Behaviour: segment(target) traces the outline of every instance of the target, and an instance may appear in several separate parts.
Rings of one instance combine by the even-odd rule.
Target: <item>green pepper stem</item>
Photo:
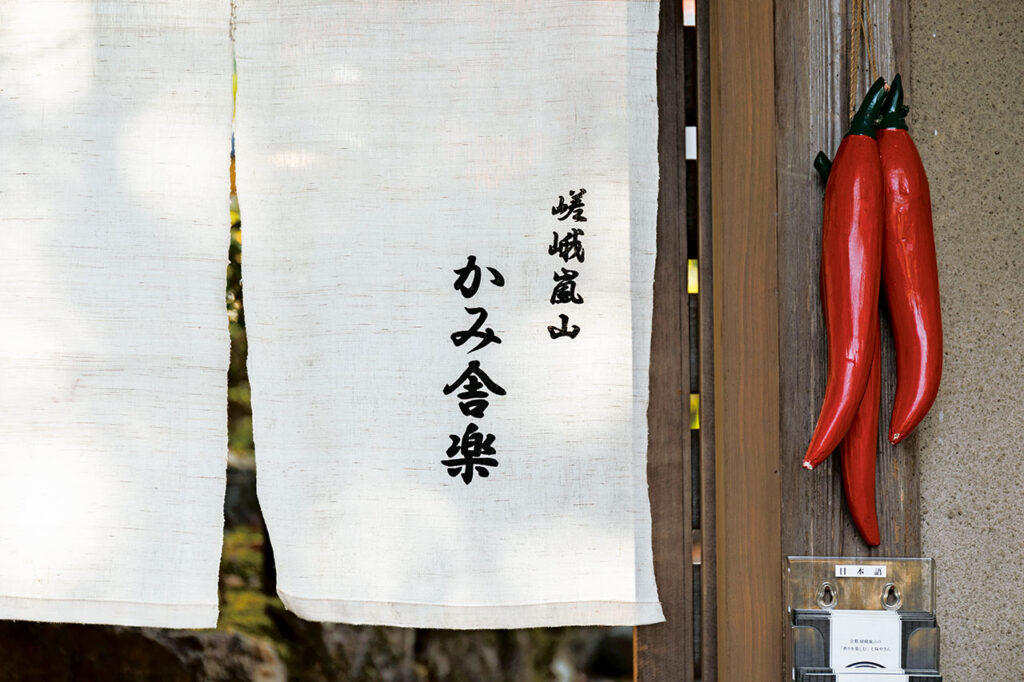
[[[814,167],[821,177],[823,181],[827,182],[831,169],[832,163],[824,152],[819,151],[813,162]]]
[[[891,84],[888,96],[883,104],[881,119],[878,128],[907,130],[906,115],[910,108],[904,105],[904,94],[901,81],[901,76],[897,73]]]
[[[875,138],[875,127],[880,110],[886,94],[884,78],[878,78],[868,91],[852,120],[846,135],[863,135]]]

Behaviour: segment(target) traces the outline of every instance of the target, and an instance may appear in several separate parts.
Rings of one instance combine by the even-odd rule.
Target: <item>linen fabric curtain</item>
[[[11,619],[183,627],[214,626],[217,616],[217,573],[222,540],[226,442],[225,392],[229,345],[224,304],[231,99],[230,5],[223,0],[1,0],[0,5],[0,445],[0,618]]]
[[[498,628],[588,624],[641,624],[663,620],[653,577],[646,477],[647,387],[658,180],[655,63],[658,3],[651,0],[398,1],[238,0],[236,34],[238,188],[244,224],[244,280],[259,494],[275,551],[279,592],[287,607],[306,619],[446,628]]]

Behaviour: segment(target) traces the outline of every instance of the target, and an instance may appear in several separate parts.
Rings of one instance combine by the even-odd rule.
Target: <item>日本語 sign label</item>
[[[840,578],[883,578],[887,577],[887,569],[885,565],[835,565],[835,577]]]

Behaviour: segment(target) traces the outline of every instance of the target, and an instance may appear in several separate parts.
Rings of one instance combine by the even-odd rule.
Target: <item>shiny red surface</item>
[[[938,277],[928,181],[916,147],[907,131],[898,129],[885,129],[877,131],[884,187],[885,207],[882,275],[891,316],[897,368],[897,384],[888,440],[897,444],[913,431],[928,412],[936,397],[941,379],[943,356],[942,329]]]
[[[845,436],[855,416],[870,375],[871,357],[878,332],[878,299],[881,275],[883,194],[878,145],[874,139],[863,135],[848,135],[841,143],[834,159],[825,194],[822,241],[821,276],[821,291],[828,342],[828,369],[826,389],[821,411],[804,460],[804,467],[812,468],[825,460]]]
[[[868,383],[851,426],[840,446],[840,453],[844,492],[849,512],[860,535],[869,546],[879,546],[880,540],[876,503],[876,471],[878,424],[880,405],[880,343],[877,336],[873,353]]]

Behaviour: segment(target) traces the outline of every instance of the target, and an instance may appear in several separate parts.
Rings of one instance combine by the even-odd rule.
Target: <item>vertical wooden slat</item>
[[[700,429],[699,438],[700,478],[699,482],[702,549],[701,565],[700,666],[702,682],[717,682],[717,637],[715,523],[715,468],[713,303],[714,299],[711,206],[711,138],[709,24],[709,0],[696,0],[697,133],[698,216],[699,328],[699,357]]]
[[[715,385],[716,525],[718,678],[729,681],[778,679],[782,671],[781,558],[779,452],[779,342],[778,332],[775,121],[773,51],[773,4],[771,0],[715,0],[710,4],[711,186],[712,192]]]
[[[883,355],[883,401],[880,415],[878,504],[881,525],[890,533],[889,537],[883,536],[883,543],[876,551],[879,555],[898,556],[917,556],[921,554],[920,501],[919,476],[917,466],[917,435],[913,434],[898,446],[890,445],[882,428],[888,429],[895,389],[895,354],[892,350],[891,333],[887,315],[883,315],[883,343],[887,350]],[[879,67],[882,76],[890,79],[900,71],[907,95],[911,96],[909,0],[888,0],[884,2],[867,3],[879,42]]]
[[[826,340],[818,288],[823,187],[811,165],[819,148],[832,156],[848,124],[849,86],[850,4],[849,0],[788,0],[776,4],[775,29],[776,97],[778,162],[780,347],[784,348],[780,372],[781,406],[782,484],[787,493],[782,502],[783,553],[788,555],[913,556],[921,552],[916,445],[912,437],[899,446],[891,446],[885,438],[895,382],[891,336],[887,320],[882,325],[882,395],[877,486],[877,497],[882,545],[870,550],[858,536],[845,507],[838,464],[835,456],[811,473],[799,466],[821,406],[826,376]],[[899,70],[907,82],[909,49],[907,0],[874,0],[868,1],[880,74],[889,80]],[[862,45],[858,95],[862,95],[870,80],[867,56]]]
[[[892,52],[891,57],[894,71],[900,72],[907,101],[912,101],[912,77],[910,60],[911,48],[910,13],[910,0],[889,0],[886,6],[888,10],[888,22],[880,21],[881,30],[888,30],[891,35]]]
[[[687,266],[686,235],[685,116],[683,79],[682,10],[680,0],[662,1],[657,58],[660,173],[650,381],[648,472],[653,527],[652,531],[655,573],[666,622],[635,629],[635,679],[645,682],[684,682],[693,678],[691,535],[689,396],[689,356],[686,281]]]
[[[846,0],[799,0],[789,3],[780,2],[776,9],[776,78],[779,83],[803,84],[799,87],[780,87],[777,97],[778,141],[780,346],[791,350],[781,356],[781,409],[782,476],[787,492],[783,523],[783,551],[788,554],[821,554],[836,543],[822,540],[834,537],[841,517],[835,508],[841,501],[841,490],[836,490],[829,461],[812,475],[800,468],[805,438],[809,438],[820,406],[825,380],[824,330],[816,282],[820,252],[821,191],[810,163],[819,147],[830,152],[836,148],[846,121],[845,68],[842,50],[828,47],[837,41],[841,46],[847,25],[843,12]]]

